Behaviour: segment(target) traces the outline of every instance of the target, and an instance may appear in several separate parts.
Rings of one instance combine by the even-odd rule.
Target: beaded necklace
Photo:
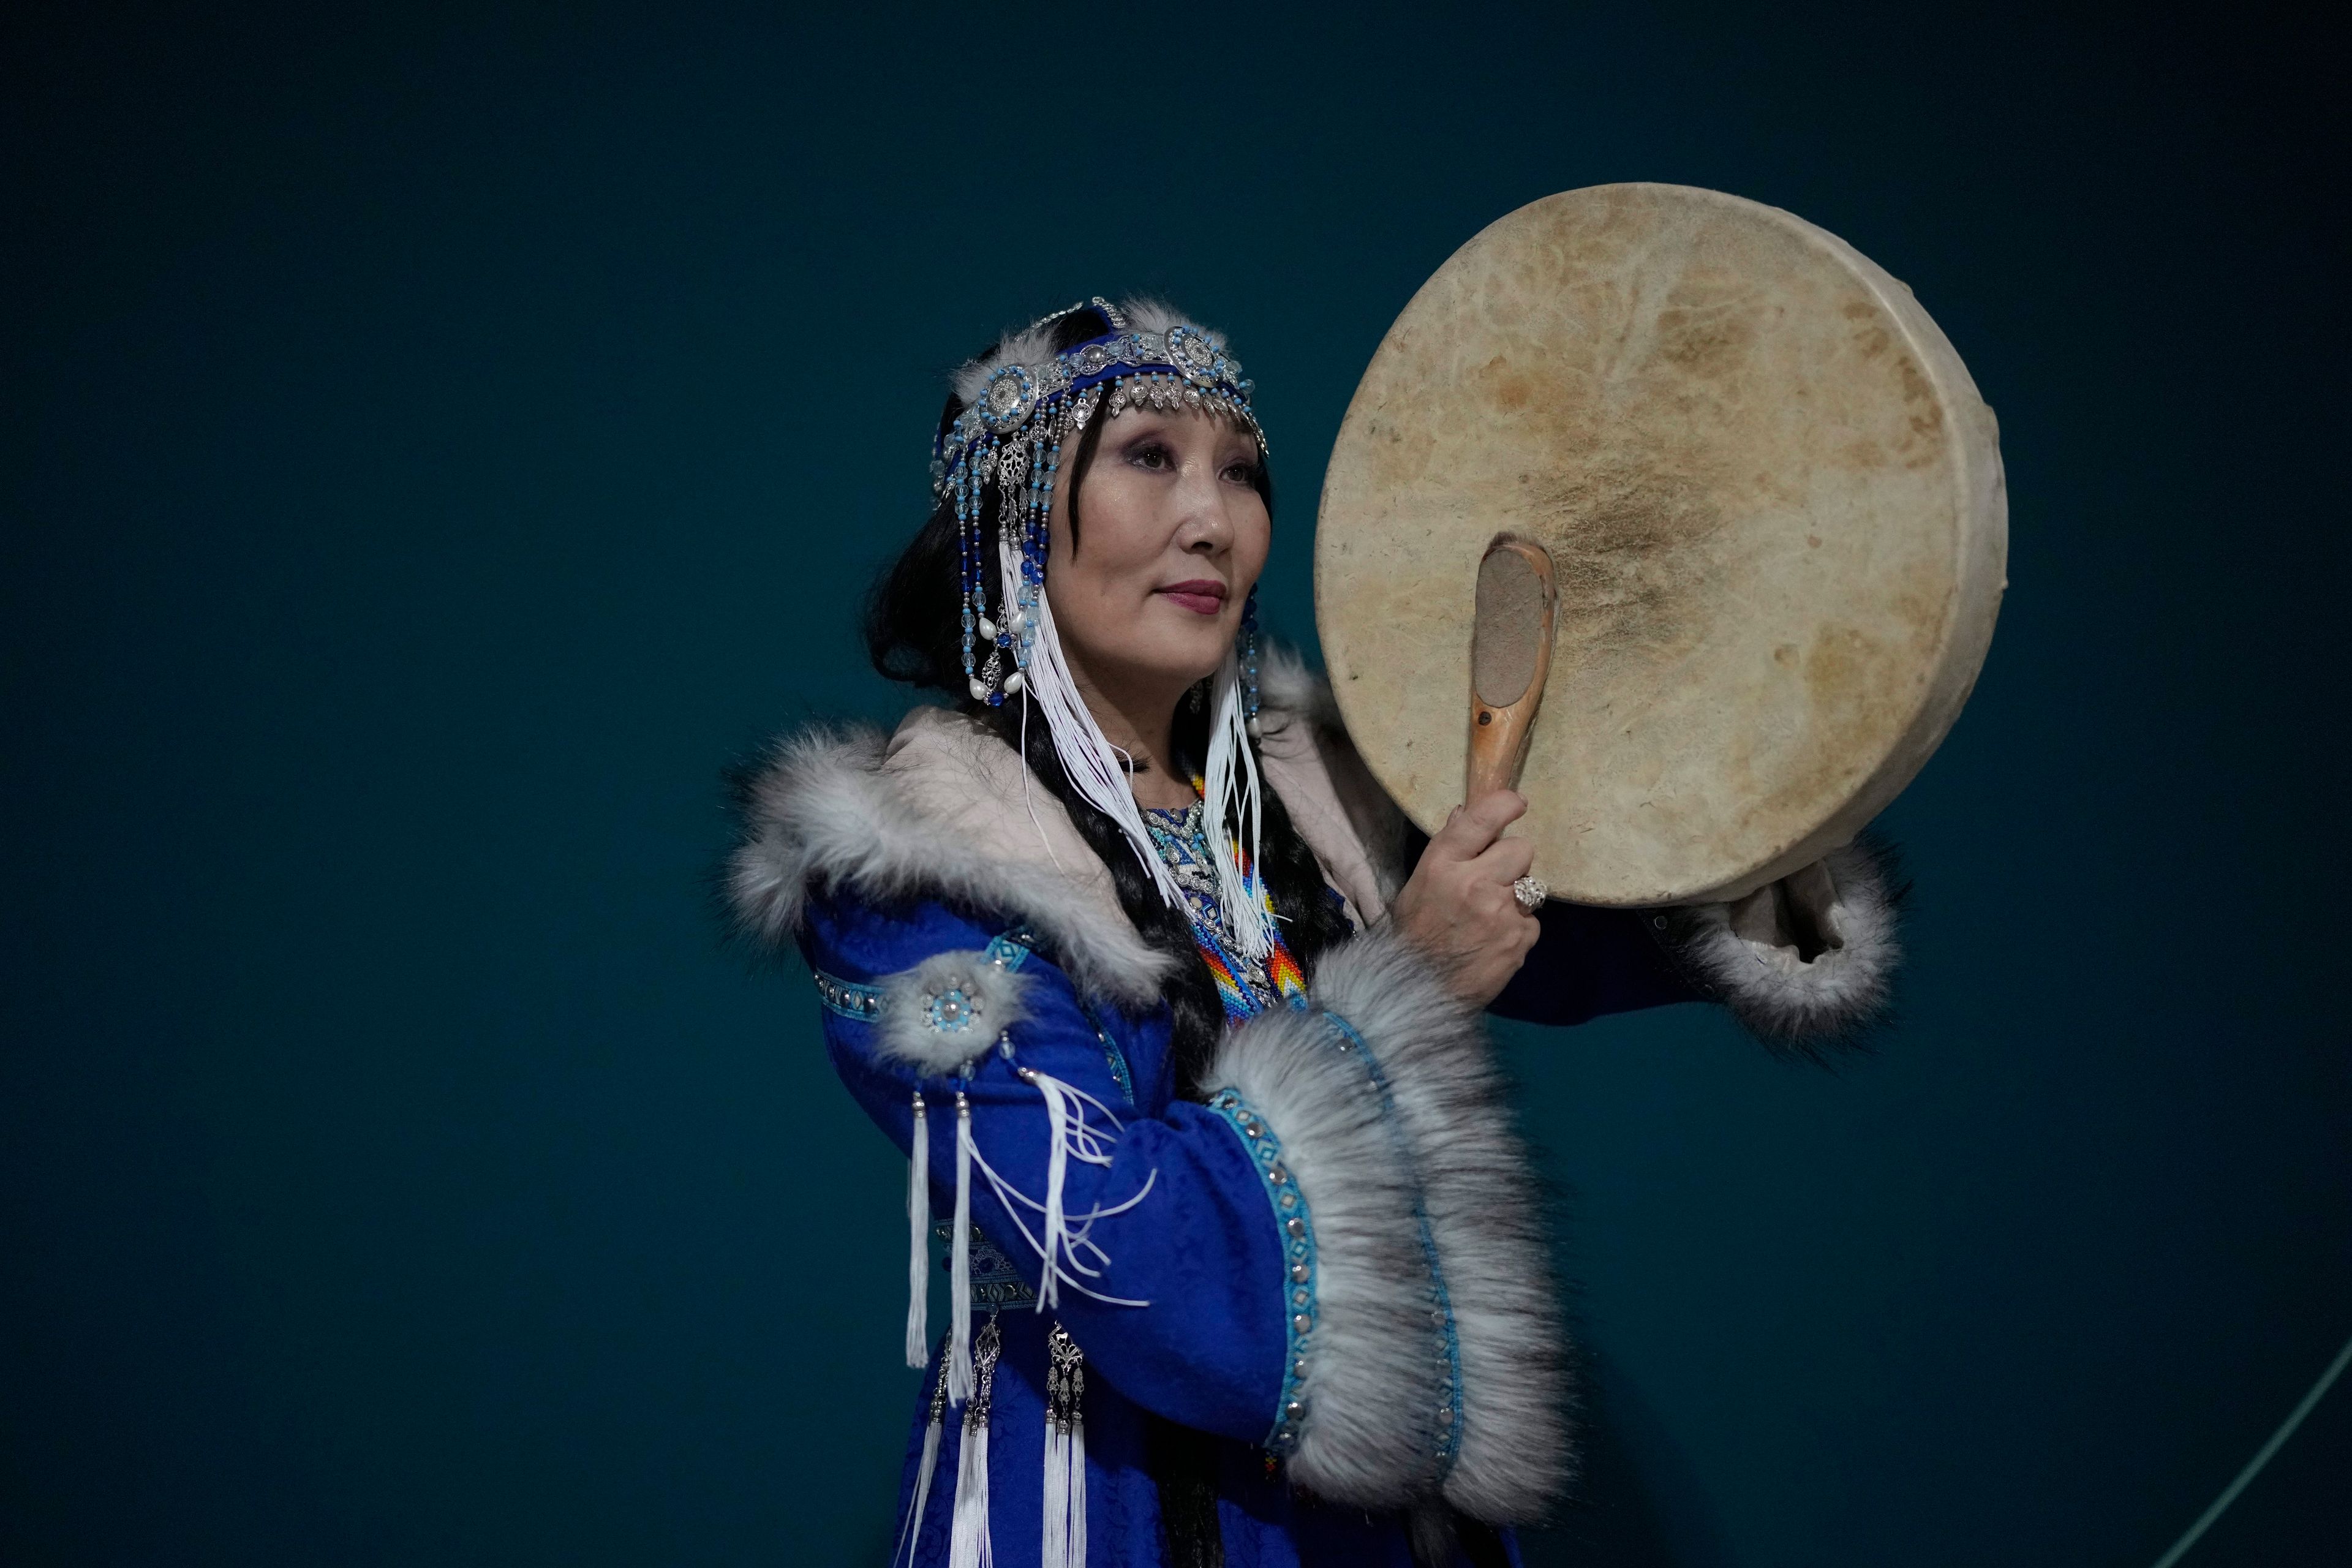
[[[1236,952],[1218,899],[1216,871],[1203,826],[1202,804],[1197,800],[1185,808],[1151,808],[1143,814],[1158,852],[1173,875],[1182,896],[1196,947],[1213,978],[1229,1021],[1241,1022],[1277,1005],[1303,1008],[1308,1004],[1304,973],[1283,942],[1263,889],[1258,897],[1271,937],[1270,950],[1262,967]],[[1251,869],[1245,858],[1243,868],[1245,878]]]

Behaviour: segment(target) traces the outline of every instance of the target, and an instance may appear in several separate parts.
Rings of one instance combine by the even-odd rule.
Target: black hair
[[[1118,826],[1082,797],[1065,773],[1045,722],[1022,726],[1019,701],[993,708],[971,699],[961,663],[957,524],[952,500],[941,500],[908,545],[876,582],[866,606],[865,637],[874,667],[886,678],[941,692],[1024,756],[1031,772],[1067,809],[1074,825],[1108,869],[1121,906],[1147,943],[1175,959],[1175,975],[1165,992],[1174,1014],[1171,1047],[1179,1092],[1197,1099],[1212,1086],[1202,1082],[1223,1026],[1224,1014],[1213,976],[1195,946],[1184,911],[1167,903]],[[1346,921],[1313,853],[1298,836],[1276,792],[1263,789],[1264,814],[1259,864],[1286,944],[1310,978],[1322,952],[1349,932]],[[1108,418],[1090,419],[1063,474],[1074,546],[1078,537],[1078,495]],[[1207,755],[1209,704],[1188,700],[1179,704],[1172,743],[1180,758],[1197,766]],[[1066,313],[1053,324],[1051,344],[1056,353],[1115,330],[1099,310],[1088,305]],[[995,491],[985,489],[981,531],[983,560],[995,559]],[[1254,484],[1273,515],[1273,482],[1261,462]],[[940,429],[944,434],[966,406],[951,394],[942,412]]]

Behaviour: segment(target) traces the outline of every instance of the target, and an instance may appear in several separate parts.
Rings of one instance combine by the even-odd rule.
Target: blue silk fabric
[[[1150,1304],[1112,1306],[1064,1285],[1055,1309],[1004,1308],[990,1430],[991,1536],[998,1563],[1035,1563],[1041,1555],[1046,1331],[1057,1320],[1085,1352],[1088,1563],[1150,1565],[1163,1562],[1158,1489],[1145,1464],[1147,1412],[1215,1436],[1224,1561],[1234,1568],[1411,1564],[1403,1516],[1322,1504],[1291,1489],[1266,1451],[1287,1351],[1286,1261],[1263,1178],[1235,1130],[1215,1111],[1176,1095],[1170,1051],[1171,1011],[1164,1003],[1139,1015],[1084,1002],[1047,950],[1023,963],[1027,1016],[1011,1030],[1014,1061],[987,1049],[966,1079],[929,1076],[877,1055],[877,1023],[824,1011],[828,1053],[852,1095],[903,1153],[912,1149],[914,1091],[926,1097],[934,1221],[953,1214],[958,1089],[970,1097],[975,1147],[1012,1188],[1043,1202],[1051,1127],[1043,1096],[1014,1076],[1017,1063],[1091,1094],[1123,1122],[1108,1169],[1070,1160],[1065,1205],[1074,1216],[1150,1192],[1128,1212],[1094,1221],[1089,1236],[1110,1259],[1089,1289]],[[1695,996],[1668,973],[1634,914],[1547,905],[1542,940],[1496,1011],[1549,1024]],[[888,909],[845,897],[814,902],[801,941],[812,967],[844,982],[874,984],[943,951],[981,952],[1005,926],[929,902]],[[945,1564],[961,1434],[959,1408],[950,1406],[926,1512],[906,1562]],[[972,1221],[1036,1289],[1040,1258],[977,1169],[970,1189]],[[900,1498],[900,1522],[912,1498],[936,1363],[916,1405]],[[1037,1237],[1040,1216],[1024,1209],[1018,1217]]]

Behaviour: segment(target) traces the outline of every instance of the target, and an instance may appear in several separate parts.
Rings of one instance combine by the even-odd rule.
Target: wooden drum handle
[[[1489,546],[1479,570],[1473,634],[1466,801],[1517,785],[1545,688],[1554,641],[1555,576],[1548,552],[1528,542],[1500,535]]]

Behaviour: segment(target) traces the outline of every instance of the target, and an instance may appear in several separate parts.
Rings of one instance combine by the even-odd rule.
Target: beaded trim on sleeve
[[[1283,1157],[1281,1142],[1272,1127],[1234,1089],[1220,1089],[1207,1102],[1238,1134],[1260,1168],[1283,1247],[1286,1352],[1276,1420],[1263,1446],[1286,1458],[1297,1447],[1307,1411],[1304,1389],[1311,1336],[1317,1321],[1317,1254],[1310,1211]]]
[[[1082,1001],[1080,1005],[1084,1016],[1095,1033],[1105,1056],[1106,1062],[1127,1104],[1131,1108],[1137,1104],[1131,1072],[1125,1052],[1112,1037],[1094,1006]]]
[[[876,1022],[885,1014],[887,995],[881,987],[845,980],[821,970],[813,970],[813,979],[824,1009],[840,1016],[864,1022]],[[982,961],[1008,972],[1018,970],[1030,955],[1032,949],[1020,939],[1029,933],[1018,931],[993,937],[982,955]],[[931,998],[936,1022],[942,1027],[952,1027],[960,997]]]

